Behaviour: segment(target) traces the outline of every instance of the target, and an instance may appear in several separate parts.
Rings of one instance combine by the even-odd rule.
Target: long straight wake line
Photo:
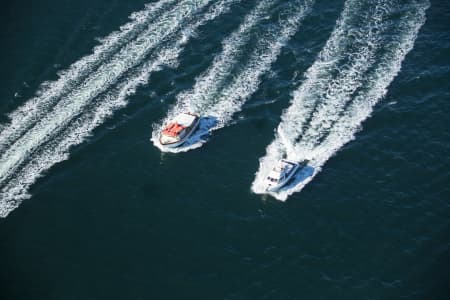
[[[221,53],[215,57],[211,65],[204,74],[200,75],[195,84],[192,90],[182,93],[177,96],[177,104],[173,111],[178,111],[180,107],[188,107],[196,111],[200,110],[204,107],[205,103],[209,103],[213,97],[217,94],[220,87],[230,74],[232,68],[238,59],[243,50],[243,46],[248,43],[251,36],[251,32],[260,21],[274,3],[274,0],[259,2],[252,12],[247,15],[239,28],[222,42],[223,48]],[[169,118],[173,116],[169,112]]]
[[[346,105],[352,98],[357,91],[365,87],[367,80],[367,73],[376,62],[376,55],[382,44],[380,40],[381,34],[385,27],[386,22],[383,18],[387,11],[393,10],[390,2],[375,4],[371,9],[365,10],[364,19],[369,20],[368,24],[359,24],[358,30],[352,30],[353,38],[357,41],[352,49],[348,49],[340,56],[345,56],[348,61],[345,66],[341,67],[336,77],[331,80],[325,87],[324,94],[320,99],[307,96],[307,99],[302,99],[301,103],[314,99],[317,104],[314,112],[311,116],[308,128],[301,134],[301,138],[294,149],[297,156],[301,157],[305,157],[312,148],[319,143],[321,139],[333,125]],[[305,151],[301,151],[301,149],[309,149]]]
[[[217,129],[221,127],[231,120],[233,115],[240,110],[245,101],[256,91],[260,83],[261,76],[269,70],[272,64],[280,54],[283,47],[297,30],[301,21],[309,10],[312,5],[313,1],[305,1],[303,5],[296,5],[292,7],[291,15],[288,19],[284,20],[277,26],[272,27],[269,31],[261,36],[257,44],[256,48],[251,55],[243,70],[233,77],[231,83],[224,88],[217,99],[217,105],[214,105],[205,107],[202,113],[206,115],[215,115],[219,117]]]
[[[3,188],[0,194],[0,217],[4,217],[11,211],[19,205],[22,200],[29,197],[28,190],[31,185],[47,170],[55,164],[68,158],[70,147],[81,143],[85,138],[89,136],[94,129],[101,124],[118,109],[125,106],[127,97],[135,92],[138,86],[147,83],[149,75],[154,71],[159,70],[164,64],[170,64],[177,59],[184,46],[194,34],[199,27],[228,11],[231,5],[241,0],[221,0],[209,7],[207,12],[198,19],[181,30],[174,39],[175,43],[160,49],[146,62],[124,82],[120,83],[118,87],[109,92],[98,101],[92,104],[92,108],[84,112],[79,118],[75,119],[63,133],[58,135],[55,140],[47,144],[31,157],[29,161]]]
[[[344,114],[333,127],[330,132],[325,141],[314,150],[314,154],[316,158],[316,163],[321,166],[337,151],[345,144],[353,139],[362,122],[369,117],[373,110],[373,108],[385,95],[389,86],[401,69],[401,64],[408,53],[413,49],[416,38],[420,29],[426,21],[426,11],[430,5],[428,1],[423,3],[417,2],[414,6],[414,10],[408,12],[401,19],[399,31],[406,33],[392,43],[396,45],[386,55],[387,59],[385,61],[391,63],[381,63],[371,75],[368,81],[370,85],[369,89],[362,93],[356,96],[354,100]]]
[[[372,18],[368,22],[372,25],[368,35],[361,35],[358,45],[368,47],[358,47],[362,52],[371,54],[351,56],[348,64],[340,67],[337,61],[329,61],[333,68],[327,68],[327,61],[322,59],[332,52],[339,54],[341,50],[345,48],[343,43],[337,39],[346,38],[341,35],[352,19],[347,17],[353,15],[354,1],[348,1],[334,31],[318,59],[308,71],[308,78],[294,94],[291,106],[284,112],[274,140],[266,149],[266,155],[260,159],[260,165],[251,189],[256,193],[265,193],[263,181],[275,162],[287,154],[288,159],[299,160],[305,158],[311,159],[310,163],[314,168],[314,172],[306,177],[301,171],[290,185],[282,191],[273,194],[278,200],[286,200],[289,195],[302,189],[321,169],[324,163],[341,148],[344,144],[353,139],[360,125],[371,113],[374,105],[386,94],[387,88],[401,69],[401,64],[408,52],[412,49],[419,30],[426,20],[426,11],[429,6],[428,1],[414,1],[411,6],[394,9],[389,2],[380,1]],[[397,25],[398,36],[391,37],[386,41],[378,41],[384,23],[398,11],[402,11],[403,15]],[[371,65],[364,68],[359,61],[361,57],[368,58]],[[310,126],[304,132],[302,122],[311,118]],[[335,67],[339,68],[337,81],[333,79]],[[317,91],[310,88],[320,86],[321,90]],[[375,51],[382,53],[375,57]],[[383,51],[379,51],[376,47],[382,47]],[[362,89],[360,82],[365,82]],[[339,44],[342,48],[335,48]],[[319,137],[325,137],[322,141]],[[316,112],[312,114],[315,108]]]
[[[46,114],[52,106],[84,80],[86,76],[104,62],[119,49],[138,35],[150,23],[162,13],[165,9],[174,4],[175,0],[163,0],[151,5],[146,5],[144,10],[134,13],[129,17],[132,21],[122,26],[119,31],[114,32],[104,38],[99,39],[100,44],[93,49],[93,53],[82,58],[73,64],[66,70],[59,73],[59,79],[54,82],[46,83],[42,84],[37,94],[37,96],[29,100],[7,116],[12,121],[3,128],[0,132],[0,153],[19,138]]]
[[[342,14],[331,36],[315,62],[306,73],[306,80],[294,94],[291,104],[286,113],[282,115],[282,121],[278,129],[279,136],[284,139],[286,144],[291,145],[296,144],[298,137],[302,136],[306,127],[306,123],[322,99],[330,99],[334,97],[345,97],[352,94],[362,83],[358,75],[365,71],[373,58],[377,42],[372,30],[374,25],[378,25],[380,16],[371,15],[372,11],[360,7],[359,1],[347,1]],[[335,79],[335,73],[338,68],[342,76]],[[291,156],[297,152],[292,148],[287,150]],[[296,118],[289,119],[284,122],[291,114],[296,114]],[[352,48],[350,43],[356,39],[356,45]],[[341,95],[334,94],[335,90],[340,90]],[[365,37],[369,37],[367,44]],[[346,64],[343,68],[341,64]]]

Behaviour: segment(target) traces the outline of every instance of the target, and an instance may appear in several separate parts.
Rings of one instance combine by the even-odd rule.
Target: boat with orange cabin
[[[196,129],[200,123],[200,119],[199,115],[191,113],[182,113],[178,115],[164,126],[160,134],[159,142],[165,147],[174,148],[182,145],[192,134]]]

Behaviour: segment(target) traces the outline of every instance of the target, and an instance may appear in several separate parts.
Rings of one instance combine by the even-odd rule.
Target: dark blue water
[[[450,292],[450,191],[449,154],[450,6],[447,1],[332,1],[165,1],[124,3],[120,1],[19,1],[1,4],[0,90],[0,299],[448,299]],[[209,134],[178,153],[163,152],[149,140],[164,120],[181,109],[192,109],[217,119]],[[283,154],[296,158],[307,155],[317,172],[307,185],[293,185],[278,195],[261,194],[259,177],[276,157]]]

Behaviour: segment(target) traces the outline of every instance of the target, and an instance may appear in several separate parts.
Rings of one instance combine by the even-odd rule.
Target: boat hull
[[[297,172],[300,166],[299,165],[295,165],[289,175],[282,181],[275,185],[271,185],[266,188],[266,191],[269,192],[276,192],[286,185],[292,178]]]
[[[175,148],[180,146],[186,142],[193,133],[194,133],[198,126],[200,122],[200,118],[198,116],[197,119],[194,124],[190,129],[188,133],[181,139],[180,140],[173,143],[164,143],[161,141],[161,137],[160,135],[159,141],[162,146],[168,148]]]

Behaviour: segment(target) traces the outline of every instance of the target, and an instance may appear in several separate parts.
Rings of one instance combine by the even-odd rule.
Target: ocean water
[[[342,1],[304,0],[179,0],[139,1],[17,1],[1,4],[0,101],[0,299],[370,299],[448,299],[450,295],[450,141],[449,137],[450,87],[450,3],[440,0],[350,0]],[[196,134],[177,150],[162,149],[157,138],[161,126],[180,111],[196,111],[204,117]],[[303,170],[279,193],[266,194],[262,180],[280,157],[309,160],[309,171]]]

